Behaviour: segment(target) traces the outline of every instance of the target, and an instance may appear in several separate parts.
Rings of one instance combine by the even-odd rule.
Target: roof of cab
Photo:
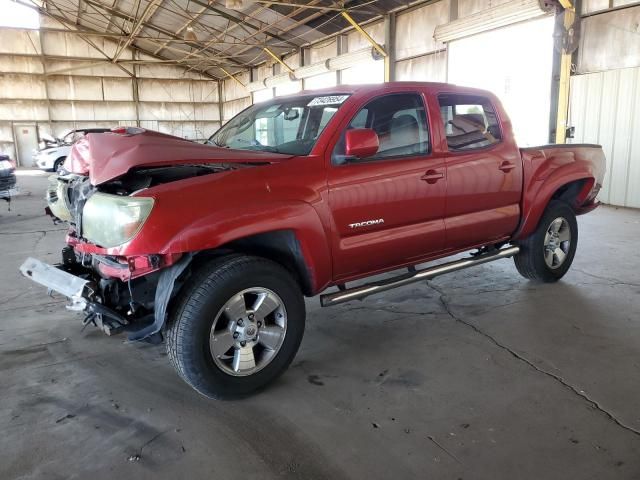
[[[395,81],[376,84],[348,85],[340,85],[314,90],[304,90],[290,96],[292,97],[300,95],[325,94],[338,94],[342,93],[347,94],[364,94],[388,91],[394,90],[400,87],[432,90],[433,92],[452,91],[458,91],[463,93],[494,96],[490,91],[447,83],[435,82],[396,81]]]

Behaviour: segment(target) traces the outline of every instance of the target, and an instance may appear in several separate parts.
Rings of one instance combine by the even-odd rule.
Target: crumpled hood
[[[64,164],[64,168],[70,172],[83,175],[89,174],[91,185],[98,185],[123,175],[132,169],[140,167],[163,167],[175,165],[218,163],[273,163],[291,158],[293,156],[268,152],[237,150],[201,144],[157,132],[140,129],[140,133],[131,134],[109,133],[92,133],[75,143]]]

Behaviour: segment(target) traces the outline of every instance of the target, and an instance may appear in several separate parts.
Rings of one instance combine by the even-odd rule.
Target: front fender
[[[231,209],[226,208],[199,218],[168,239],[161,248],[160,253],[194,252],[213,249],[249,237],[275,231],[287,230],[293,232],[299,244],[309,278],[311,289],[315,293],[325,288],[331,282],[331,260],[328,241],[321,221],[315,209],[310,205],[303,202],[288,201],[275,204],[244,206]]]

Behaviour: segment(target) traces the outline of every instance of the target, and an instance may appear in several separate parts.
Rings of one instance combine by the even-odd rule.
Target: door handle
[[[444,177],[444,173],[434,170],[428,170],[425,175],[421,176],[421,180],[425,181],[430,184],[433,184]]]
[[[498,168],[502,171],[506,173],[507,173],[514,169],[516,165],[508,161],[504,161]]]

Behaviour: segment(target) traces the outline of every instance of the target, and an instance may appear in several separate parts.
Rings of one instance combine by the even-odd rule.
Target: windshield
[[[207,143],[227,148],[265,151],[295,155],[308,155],[326,125],[349,96],[345,94],[339,95],[308,95],[282,99],[254,105],[237,115],[208,140]]]
[[[66,145],[71,145],[74,143],[78,140],[84,137],[84,135],[85,135],[83,131],[78,131],[74,130],[69,132],[62,138],[62,143]]]

